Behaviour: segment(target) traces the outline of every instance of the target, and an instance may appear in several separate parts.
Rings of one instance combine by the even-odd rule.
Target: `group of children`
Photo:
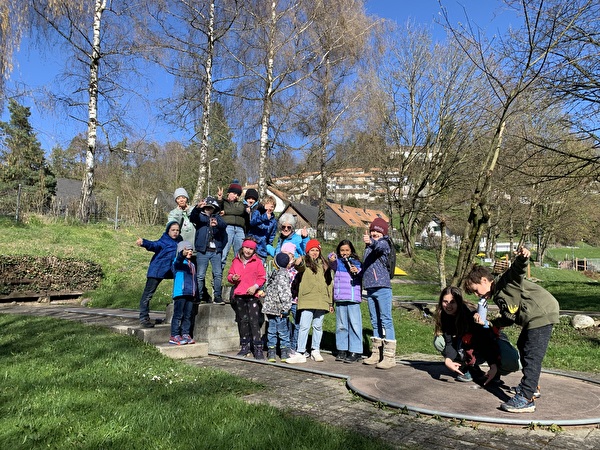
[[[253,355],[256,360],[265,360],[261,330],[265,314],[267,319],[267,360],[275,362],[279,343],[280,360],[291,364],[304,363],[309,358],[318,362],[324,360],[320,352],[324,315],[336,312],[336,361],[351,363],[361,360],[363,354],[361,302],[365,290],[373,332],[371,355],[362,362],[385,370],[395,366],[396,340],[392,317],[392,294],[389,267],[390,252],[394,251],[388,236],[388,224],[381,218],[374,219],[363,239],[365,246],[364,257],[361,261],[351,241],[343,239],[325,259],[320,243],[315,239],[309,239],[305,229],[295,232],[296,218],[284,213],[277,222],[273,213],[275,201],[269,197],[262,206],[254,189],[247,193],[243,208],[249,230],[238,244],[241,221],[237,216],[228,224],[218,212],[227,209],[232,216],[242,209],[223,206],[222,189],[218,199],[208,197],[191,209],[187,204],[187,193],[181,188],[174,193],[179,209],[171,213],[164,233],[158,241],[137,240],[137,244],[155,253],[149,265],[146,285],[140,301],[140,321],[143,327],[154,326],[149,316],[149,302],[162,278],[173,278],[173,312],[170,343],[175,345],[192,344],[191,319],[193,304],[203,290],[208,262],[212,265],[215,303],[221,303],[221,277],[227,244],[237,250],[226,278],[233,285],[232,306],[235,310],[240,338],[239,356]],[[510,412],[535,412],[534,399],[540,396],[538,385],[543,361],[554,324],[558,322],[559,309],[557,300],[541,287],[525,279],[525,270],[530,254],[528,249],[520,247],[511,268],[495,278],[488,267],[475,265],[464,282],[465,290],[485,300],[491,299],[499,308],[499,318],[489,321],[467,306],[458,287],[447,287],[440,294],[436,318],[434,346],[442,353],[446,367],[456,374],[459,381],[477,381],[484,385],[499,383],[500,376],[522,368],[523,376],[511,399],[501,405],[501,409]],[[523,327],[517,342],[518,353],[499,330],[514,323]],[[226,201],[231,202],[241,194],[241,187],[231,184]],[[270,254],[276,269],[266,277],[265,262]],[[485,373],[478,367],[485,360],[490,369]],[[312,335],[310,353],[307,348],[311,327]],[[280,233],[275,247],[274,242],[278,227]]]

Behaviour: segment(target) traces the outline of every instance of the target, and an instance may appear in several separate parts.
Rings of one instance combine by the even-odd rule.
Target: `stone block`
[[[222,305],[208,304],[198,304],[193,329],[193,335],[195,340],[199,342],[208,342],[208,352],[229,352],[239,349],[239,335],[237,325],[235,321],[235,313],[229,304]]]
[[[186,345],[178,345],[162,344],[156,346],[161,353],[173,359],[183,359],[204,357],[208,356],[208,343],[204,342],[197,342],[196,344]]]

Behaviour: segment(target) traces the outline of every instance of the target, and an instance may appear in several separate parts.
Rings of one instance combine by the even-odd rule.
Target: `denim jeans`
[[[289,333],[287,324],[288,320],[287,316],[282,317],[273,315],[267,315],[268,323],[267,344],[269,348],[276,348],[277,344],[278,336],[280,343],[280,348],[290,348],[290,344]]]
[[[160,278],[147,277],[146,284],[140,300],[139,313],[139,318],[141,323],[146,320],[150,320],[149,311],[150,313],[150,302],[156,290],[162,279]]]
[[[297,303],[293,303],[290,310],[288,324],[287,322],[290,344],[290,348],[295,351],[297,349],[298,335],[298,331],[299,319],[297,311]]]
[[[191,324],[191,319],[193,307],[193,297],[184,296],[173,299],[174,304],[173,315],[171,322],[171,336],[190,334]]]
[[[320,343],[322,338],[323,332],[322,328],[324,317],[327,311],[323,310],[307,309],[299,311],[300,316],[297,349],[297,353],[304,353],[306,349],[309,332],[312,323],[313,334],[312,332],[312,344],[311,346],[313,350],[320,350]]]
[[[550,324],[538,328],[528,329],[523,328],[517,341],[517,347],[520,353],[523,375],[520,382],[521,392],[527,399],[531,400],[538,385],[542,367],[542,362],[545,355],[552,331],[554,325]]]
[[[197,276],[198,292],[202,293],[204,289],[206,273],[210,262],[212,270],[214,287],[214,300],[221,299],[222,295],[222,277],[221,254],[222,253],[209,251],[204,253],[198,252],[196,256],[197,268]]]
[[[226,265],[229,251],[233,246],[234,258],[236,254],[237,255],[242,246],[242,244],[245,238],[245,233],[243,227],[230,225],[227,225],[226,229],[227,237],[227,241],[223,249],[223,252],[221,258],[221,268],[223,271]]]
[[[362,319],[360,303],[350,302],[336,302],[336,349],[339,351],[348,351],[359,354],[363,354],[362,331]]]
[[[371,322],[373,330],[373,337],[380,338],[384,338],[388,340],[395,340],[395,332],[392,319],[392,288],[372,288],[366,290],[367,294],[367,299]]]

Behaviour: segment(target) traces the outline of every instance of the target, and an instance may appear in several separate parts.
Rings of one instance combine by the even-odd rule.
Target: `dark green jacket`
[[[242,201],[230,202],[225,199],[218,202],[223,213],[222,217],[225,222],[229,225],[233,225],[242,227],[246,231],[247,220],[247,216],[246,207]]]
[[[526,329],[533,329],[559,322],[559,305],[557,300],[547,291],[537,284],[525,279],[528,258],[518,256],[509,269],[494,280],[491,297],[500,310],[501,317],[493,320],[493,324],[500,327],[511,325],[515,323]]]

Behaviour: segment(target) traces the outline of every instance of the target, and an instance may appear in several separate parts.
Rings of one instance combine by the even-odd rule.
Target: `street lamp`
[[[218,158],[214,158],[208,162],[208,170],[207,189],[207,196],[210,196],[210,189],[211,171],[211,163],[218,161]]]

